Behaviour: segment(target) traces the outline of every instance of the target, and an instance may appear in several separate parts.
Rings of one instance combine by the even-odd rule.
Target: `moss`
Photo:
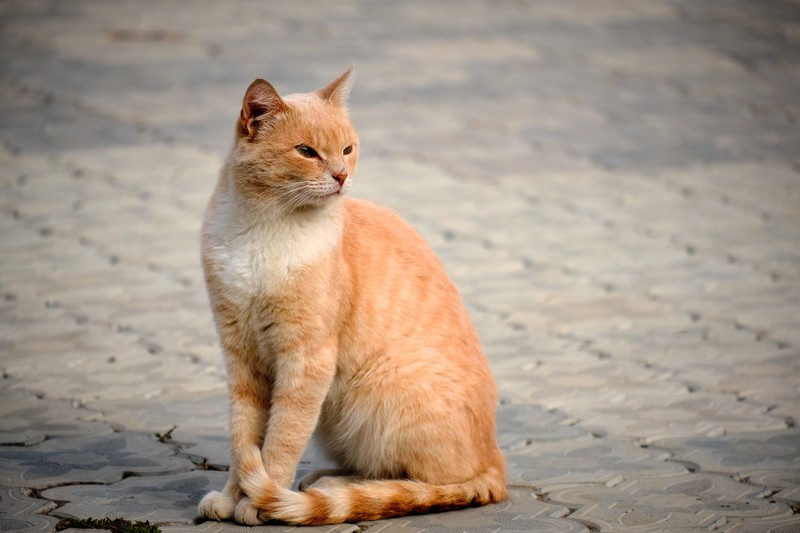
[[[108,518],[95,519],[93,518],[82,519],[68,518],[62,518],[56,526],[56,530],[60,531],[71,528],[82,529],[101,529],[110,531],[113,533],[161,533],[161,529],[156,526],[151,526],[149,522],[131,521],[121,518],[112,519]]]

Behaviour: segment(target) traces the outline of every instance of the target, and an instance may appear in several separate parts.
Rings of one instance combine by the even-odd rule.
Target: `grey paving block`
[[[154,437],[138,433],[119,432],[107,435],[95,436],[54,438],[33,446],[7,446],[0,448],[0,453],[4,466],[0,473],[0,485],[21,487],[44,488],[67,483],[109,483],[120,480],[129,475],[162,475],[191,470],[193,466],[188,459],[177,457],[171,447],[156,441]]]
[[[686,469],[678,463],[670,461],[671,455],[662,450],[643,448],[625,440],[606,438],[595,438],[564,441],[532,442],[526,448],[518,447],[508,452],[507,460],[511,484],[531,487],[544,492],[549,492],[552,487],[569,483],[615,483],[628,476],[637,476],[661,479],[671,479],[686,473]]]
[[[54,530],[57,519],[46,514],[55,508],[56,504],[50,501],[33,498],[27,495],[25,489],[14,487],[0,487],[0,531],[12,531],[22,533],[47,532]]]
[[[794,429],[778,432],[734,433],[713,438],[665,439],[657,442],[656,446],[672,451],[675,459],[692,462],[705,471],[725,473],[747,477],[746,472],[769,470],[786,474],[796,473],[800,468],[800,430]]]
[[[784,417],[767,413],[766,407],[757,403],[743,401],[729,394],[706,391],[691,391],[691,381],[680,379],[675,374],[647,368],[639,363],[610,360],[593,361],[547,361],[529,370],[531,397],[551,409],[556,408],[569,414],[588,428],[602,428],[610,433],[631,437],[646,442],[677,435],[715,436],[729,432],[778,430],[787,427]]]
[[[110,425],[100,422],[92,422],[87,419],[98,418],[98,413],[77,409],[66,402],[49,400],[25,391],[3,388],[0,392],[0,446],[28,446],[40,443],[49,438],[100,435],[108,435],[113,431]]]
[[[547,411],[535,405],[501,404],[497,411],[497,432],[504,447],[514,448],[520,441],[527,447],[535,441],[544,441],[563,440],[590,437],[590,431],[575,426],[572,421],[565,414],[554,411]]]
[[[746,470],[735,475],[736,479],[765,488],[764,493],[764,497],[790,501],[795,503],[800,502],[800,469],[796,468],[778,468],[769,470]]]
[[[556,489],[548,494],[551,501],[580,507],[570,517],[577,519],[590,519],[604,530],[612,530],[630,528],[681,528],[694,527],[698,528],[743,527],[765,531],[774,524],[796,524],[800,523],[793,515],[792,509],[784,503],[759,497],[757,487],[748,488],[725,476],[701,473],[683,475],[657,479],[644,477],[626,478],[615,484],[593,484],[571,485]]]
[[[227,431],[216,428],[212,430],[204,431],[183,431],[177,428],[173,434],[177,444],[181,450],[181,455],[186,457],[196,464],[205,464],[215,468],[227,469],[230,464],[230,438]]]
[[[192,524],[197,517],[197,505],[200,500],[212,487],[223,486],[227,476],[224,472],[202,471],[193,471],[179,474],[170,474],[142,477],[131,477],[109,485],[76,485],[52,488],[43,492],[43,497],[68,503],[59,508],[54,514],[77,518],[124,518],[130,520],[149,521],[153,523],[175,523]]]
[[[163,390],[151,397],[137,397],[101,398],[87,401],[87,406],[102,411],[105,415],[132,430],[154,433],[162,433],[175,426],[174,436],[176,440],[192,440],[186,434],[213,432],[226,435],[228,431],[228,401],[223,382],[214,383],[202,390],[169,389],[170,381],[159,382],[165,386]],[[155,369],[169,364],[155,365]]]

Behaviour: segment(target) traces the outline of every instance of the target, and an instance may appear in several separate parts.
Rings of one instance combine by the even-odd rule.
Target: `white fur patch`
[[[305,494],[291,491],[286,489],[281,489],[281,502],[273,511],[273,517],[290,523],[303,521],[308,519],[310,514],[310,509],[309,505],[310,501],[309,497]]]
[[[255,214],[246,211],[239,203],[229,197],[218,205],[214,213],[210,213],[206,226],[206,233],[211,240],[209,250],[218,269],[221,283],[246,302],[254,297],[272,293],[283,284],[291,273],[321,258],[339,243],[342,230],[342,217],[339,209],[334,205],[292,213],[274,218],[271,211]]]
[[[329,504],[331,508],[330,515],[334,520],[344,521],[348,518],[352,505],[352,500],[349,487],[338,487],[328,491],[322,491],[327,495]]]

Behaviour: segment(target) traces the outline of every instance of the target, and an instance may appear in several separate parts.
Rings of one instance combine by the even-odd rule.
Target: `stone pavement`
[[[240,531],[233,523],[197,522],[196,503],[205,491],[222,486],[228,461],[224,376],[198,265],[198,228],[246,86],[255,76],[267,77],[284,93],[320,87],[356,61],[357,79],[351,102],[363,154],[354,194],[394,206],[425,234],[462,290],[485,345],[501,392],[498,433],[508,461],[512,500],[485,508],[312,530],[390,532],[439,531],[800,531],[800,245],[800,4],[795,0],[616,0],[334,2],[11,0],[0,3],[0,368],[0,531],[53,531],[60,517],[144,519],[171,533]],[[312,447],[300,469],[322,464]],[[293,528],[270,526],[255,531],[285,531]]]

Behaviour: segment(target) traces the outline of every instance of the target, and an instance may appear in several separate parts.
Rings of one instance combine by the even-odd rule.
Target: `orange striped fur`
[[[295,524],[323,524],[376,519],[497,502],[506,497],[504,461],[495,439],[495,386],[479,341],[458,292],[421,236],[393,211],[367,202],[345,198],[358,158],[358,138],[349,120],[345,103],[350,81],[350,70],[320,91],[281,97],[267,81],[256,80],[246,92],[234,141],[203,221],[202,255],[209,296],[228,371],[231,418],[231,468],[225,489],[206,495],[198,510],[205,518],[254,525],[272,520]],[[318,429],[330,453],[350,476],[323,477],[304,491],[290,491],[298,462],[314,429]]]

